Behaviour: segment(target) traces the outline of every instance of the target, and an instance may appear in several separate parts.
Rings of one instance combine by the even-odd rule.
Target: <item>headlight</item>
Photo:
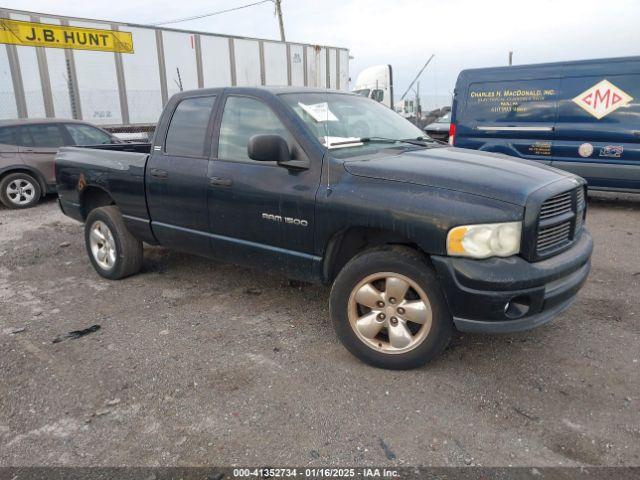
[[[482,259],[494,256],[505,257],[517,254],[520,250],[522,223],[518,222],[470,225],[456,227],[450,230],[447,237],[447,251],[450,256],[464,256]]]

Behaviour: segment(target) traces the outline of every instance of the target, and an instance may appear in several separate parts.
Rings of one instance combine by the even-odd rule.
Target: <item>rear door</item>
[[[207,172],[212,126],[211,120],[217,97],[213,95],[204,95],[184,98],[175,106],[163,139],[156,139],[146,170],[147,201],[154,234],[162,245],[176,249],[203,255],[209,255],[207,199]]]
[[[54,158],[60,146],[71,145],[71,142],[60,124],[56,123],[44,123],[42,124],[29,124],[18,127],[18,141],[20,153],[23,163],[34,168],[41,174],[48,185],[54,185],[55,181]]]
[[[550,164],[553,148],[554,129],[557,113],[557,96],[560,86],[559,72],[555,72],[557,77],[551,76],[553,72],[540,72],[543,78],[501,81],[472,81],[465,92],[466,98],[456,100],[457,110],[455,114],[456,132],[455,146],[502,153]]]
[[[212,234],[212,252],[216,257],[265,267],[300,278],[308,276],[313,266],[314,228],[314,215],[315,197],[320,177],[320,162],[311,162],[308,169],[302,170],[289,169],[272,162],[250,160],[247,154],[247,147],[250,137],[257,134],[275,134],[283,136],[288,142],[294,158],[300,160],[308,158],[285,126],[282,111],[273,108],[265,100],[251,96],[234,94],[226,97],[220,123],[217,148],[213,153],[208,175],[210,181],[208,192],[210,227]]]
[[[586,178],[590,186],[603,188],[640,189],[640,64],[636,68],[638,72],[626,74],[612,74],[611,69],[607,72],[607,64],[597,67],[590,66],[590,71],[582,71],[585,67],[571,67],[562,83],[563,100],[559,103],[559,115],[556,127],[556,136],[553,166],[570,171]],[[594,69],[601,69],[601,72],[594,74]]]

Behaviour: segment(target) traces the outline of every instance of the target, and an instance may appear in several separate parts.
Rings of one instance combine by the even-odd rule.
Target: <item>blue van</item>
[[[501,153],[537,161],[575,173],[585,178],[592,189],[631,191],[640,192],[640,57],[606,59],[465,70],[460,73],[455,89],[450,130],[450,143],[458,147]]]

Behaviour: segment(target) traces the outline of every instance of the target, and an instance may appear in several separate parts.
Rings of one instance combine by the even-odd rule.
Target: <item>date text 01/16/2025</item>
[[[234,478],[249,478],[253,477],[262,478],[274,478],[278,477],[287,478],[353,478],[357,477],[366,478],[397,478],[399,474],[398,470],[394,469],[380,468],[306,468],[302,469],[292,468],[235,468],[232,473]]]

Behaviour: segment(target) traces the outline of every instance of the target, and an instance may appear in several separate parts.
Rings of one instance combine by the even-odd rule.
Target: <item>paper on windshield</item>
[[[313,118],[316,122],[333,121],[339,121],[337,117],[330,111],[327,102],[318,103],[309,105],[298,102],[298,105]]]
[[[363,145],[363,142],[361,142],[359,137],[346,137],[328,136],[323,137],[324,143],[328,149],[332,149],[345,148]],[[337,145],[334,143],[342,143],[347,141],[348,143]]]

